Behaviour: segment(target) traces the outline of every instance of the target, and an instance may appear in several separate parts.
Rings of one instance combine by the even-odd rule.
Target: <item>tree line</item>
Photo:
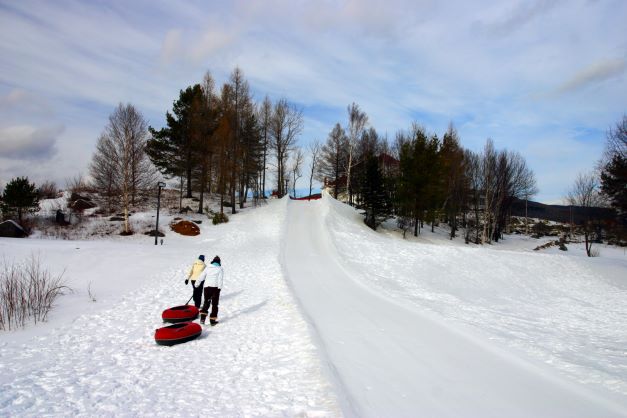
[[[302,111],[285,99],[280,99],[273,103],[267,96],[260,104],[253,101],[249,85],[240,69],[236,68],[218,93],[210,73],[206,74],[202,83],[181,90],[179,98],[173,104],[172,113],[166,112],[166,127],[159,129],[149,128],[152,138],[147,142],[146,153],[154,164],[164,175],[180,179],[181,194],[190,197],[195,189],[200,195],[197,213],[203,213],[204,195],[216,192],[220,197],[220,212],[224,211],[224,205],[231,207],[231,213],[235,213],[237,205],[242,209],[250,194],[255,199],[264,197],[267,183],[267,165],[274,166],[276,174],[275,190],[280,198],[287,193],[289,181],[288,160],[297,147],[296,142],[303,128]]]
[[[121,206],[126,214],[138,197],[155,188],[159,172],[164,177],[179,180],[180,199],[193,197],[193,191],[199,195],[197,213],[207,211],[206,196],[213,194],[219,196],[221,215],[228,206],[234,214],[237,206],[242,209],[250,195],[256,200],[265,197],[265,190],[269,184],[268,167],[272,167],[275,174],[274,189],[279,198],[288,193],[292,173],[295,182],[300,173],[303,155],[296,145],[303,128],[302,111],[282,97],[273,103],[267,95],[259,104],[254,102],[248,82],[239,68],[235,68],[226,83],[218,90],[210,72],[206,73],[202,82],[181,90],[170,111],[166,111],[166,125],[160,128],[148,126],[142,114],[131,104],[120,104],[111,115],[108,123],[100,137],[90,167],[90,173],[95,189],[106,198],[109,211]],[[289,164],[294,153],[294,163]]]
[[[154,193],[157,181],[164,177],[178,180],[181,201],[185,197],[199,196],[197,212],[202,213],[208,209],[205,203],[208,195],[219,196],[221,215],[227,206],[234,214],[237,207],[243,208],[250,195],[255,202],[265,196],[269,184],[279,198],[296,189],[296,181],[301,178],[305,154],[296,142],[303,131],[303,115],[301,110],[283,98],[273,101],[267,96],[260,102],[255,101],[242,71],[236,67],[219,90],[209,71],[201,82],[180,90],[179,95],[165,115],[165,127],[151,127],[139,110],[131,104],[119,104],[111,115],[98,140],[89,168],[91,180],[90,187],[104,199],[104,208],[110,212],[123,210],[128,231],[128,210]],[[384,220],[394,217],[405,235],[408,231],[417,236],[425,226],[433,228],[442,221],[449,226],[452,240],[462,228],[466,242],[487,243],[500,240],[507,227],[510,210],[516,199],[527,201],[537,193],[535,176],[523,157],[515,151],[497,149],[489,138],[481,152],[475,152],[463,147],[457,131],[452,123],[440,137],[414,122],[407,130],[399,130],[392,141],[377,132],[360,106],[353,103],[348,106],[345,125],[336,122],[323,143],[312,141],[308,148],[311,165],[308,172],[310,195],[315,179],[327,185],[335,198],[341,198],[363,211],[365,223],[375,230]],[[581,206],[610,205],[616,209],[618,226],[627,223],[626,182],[627,116],[620,121],[608,131],[606,151],[597,173],[580,176],[567,196],[570,204]],[[8,183],[2,211],[7,215],[14,209],[20,220],[36,194],[35,186],[24,177]],[[29,203],[11,203],[16,190],[23,190],[16,195],[28,195]],[[54,195],[55,185],[47,185]]]
[[[366,224],[375,230],[385,219],[395,216],[399,227],[406,233],[410,231],[417,236],[426,224],[434,228],[437,223],[446,222],[450,227],[450,238],[455,238],[461,224],[465,230],[466,242],[486,243],[499,240],[504,232],[511,206],[515,199],[528,199],[537,192],[535,175],[518,152],[496,149],[492,140],[488,139],[482,152],[476,153],[461,146],[458,132],[451,123],[441,138],[436,134],[431,134],[415,122],[408,131],[399,131],[392,144],[372,127],[368,127],[368,116],[354,103],[347,108],[348,115],[345,129],[339,122],[331,129],[326,141],[319,149],[319,159],[316,172],[317,178],[328,185],[335,198],[342,194],[349,203],[363,210]]]

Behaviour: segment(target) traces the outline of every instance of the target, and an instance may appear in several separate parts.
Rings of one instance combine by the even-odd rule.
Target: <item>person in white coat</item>
[[[204,286],[204,303],[200,313],[200,320],[201,324],[204,324],[208,314],[209,306],[211,305],[210,323],[212,326],[218,324],[218,310],[220,294],[223,283],[223,279],[224,273],[219,256],[215,256],[211,262],[204,271],[205,275]]]

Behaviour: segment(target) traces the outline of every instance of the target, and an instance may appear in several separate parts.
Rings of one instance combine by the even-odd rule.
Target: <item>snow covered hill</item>
[[[267,206],[234,216],[227,225],[202,225],[200,237],[167,236],[163,246],[153,246],[150,238],[137,237],[125,242],[105,241],[0,240],[0,257],[19,260],[34,250],[55,273],[66,267],[65,277],[76,293],[61,297],[48,322],[19,331],[0,332],[0,416],[42,416],[343,416],[627,416],[627,303],[627,262],[618,255],[609,267],[600,260],[581,260],[573,255],[540,254],[521,249],[503,250],[401,240],[396,234],[369,231],[356,211],[326,196],[318,202],[273,201]],[[198,340],[170,348],[155,345],[153,335],[163,309],[187,301],[191,290],[182,283],[186,270],[198,254],[220,255],[227,274],[220,307],[220,325],[206,329]],[[89,282],[97,300],[93,303],[86,294]]]
[[[611,287],[564,256],[411,243],[374,232],[364,227],[362,218],[351,208],[327,198],[319,202],[290,202],[285,243],[285,262],[289,279],[327,355],[339,392],[344,394],[344,411],[357,416],[411,416],[419,413],[428,416],[619,416],[625,414],[625,330],[619,326],[625,320],[624,291]]]

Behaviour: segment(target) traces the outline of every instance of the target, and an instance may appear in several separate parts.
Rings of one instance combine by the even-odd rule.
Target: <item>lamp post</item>
[[[161,189],[165,187],[167,185],[163,182],[158,182],[158,198],[157,213],[156,217],[155,238],[155,245],[157,245],[158,239],[158,231],[159,219],[160,203],[160,199]]]

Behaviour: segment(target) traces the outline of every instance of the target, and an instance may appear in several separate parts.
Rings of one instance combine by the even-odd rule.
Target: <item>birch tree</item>
[[[481,240],[482,244],[491,243],[492,229],[492,216],[494,203],[496,199],[496,184],[497,162],[497,154],[492,140],[488,138],[481,158],[481,176],[482,180],[481,189],[484,195],[484,220]]]
[[[364,130],[368,120],[367,115],[361,110],[357,104],[353,102],[352,104],[347,107],[348,115],[348,154],[347,177],[347,190],[349,197],[349,204],[352,204],[352,194],[350,185],[354,154],[358,139],[360,138]]]
[[[293,182],[292,184],[293,190],[293,197],[296,197],[296,185],[297,181],[302,175],[302,166],[304,159],[304,155],[301,148],[299,147],[294,150],[293,159],[291,169],[292,178]]]
[[[290,155],[303,128],[303,119],[302,112],[294,106],[288,103],[286,99],[281,99],[275,104],[270,124],[271,146],[276,159],[277,177],[277,190],[279,197],[284,196],[287,192],[285,188],[287,169],[286,165]]]
[[[122,208],[124,213],[124,233],[131,233],[128,217],[130,207],[135,203],[135,198],[138,192],[154,186],[157,179],[156,171],[150,162],[145,152],[146,143],[148,135],[148,126],[142,114],[131,104],[124,105],[120,103],[113,113],[109,116],[109,121],[100,138],[96,152],[92,161],[92,168],[91,173],[96,183],[113,188],[119,196],[119,204]],[[114,174],[113,181],[114,186],[110,186],[111,181],[110,174]]]
[[[264,198],[265,198],[266,182],[267,161],[270,139],[270,125],[272,117],[272,103],[268,96],[266,95],[258,110],[258,119],[260,126],[260,132],[262,144],[262,152],[261,175],[259,176],[261,181],[260,189]]]
[[[309,144],[309,150],[311,158],[310,174],[309,183],[309,192],[308,196],[312,196],[312,190],[314,177],[318,166],[320,155],[321,146],[319,140],[315,140]]]

